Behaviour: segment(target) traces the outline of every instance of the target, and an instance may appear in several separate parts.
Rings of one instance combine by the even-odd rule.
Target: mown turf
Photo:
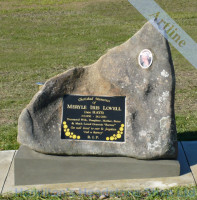
[[[94,62],[110,48],[120,44],[125,41],[137,32],[146,21],[144,17],[126,0],[41,0],[0,0],[0,87],[1,87],[0,94],[0,150],[11,149],[17,149],[18,145],[16,141],[17,129],[17,120],[19,115],[22,110],[29,102],[38,89],[35,83],[39,81],[43,82],[55,75],[75,66],[82,66],[90,64]],[[197,119],[197,71],[181,54],[172,47],[172,55],[174,63],[177,83],[176,88],[176,100],[175,105],[178,135],[178,139],[197,139],[197,127],[196,123]],[[197,39],[197,1],[193,0],[157,0],[156,2],[196,41]]]
[[[195,187],[187,186],[189,187],[176,187],[169,189],[162,190],[158,189],[147,189],[139,191],[140,190],[125,191],[121,191],[119,190],[115,192],[106,192],[102,191],[102,192],[93,193],[89,191],[87,191],[83,194],[79,194],[78,192],[68,192],[62,191],[50,193],[48,191],[44,190],[39,192],[40,191],[29,191],[23,192],[16,194],[10,194],[0,195],[0,199],[9,200],[41,200],[45,199],[62,200],[69,200],[73,199],[82,200],[93,200],[100,199],[121,200],[142,200],[140,199],[149,200],[196,200],[197,198],[197,188]]]

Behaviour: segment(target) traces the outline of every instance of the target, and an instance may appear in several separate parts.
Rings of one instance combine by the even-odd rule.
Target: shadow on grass
[[[177,137],[178,141],[192,141],[197,140],[197,131],[190,131],[186,132],[178,133]]]

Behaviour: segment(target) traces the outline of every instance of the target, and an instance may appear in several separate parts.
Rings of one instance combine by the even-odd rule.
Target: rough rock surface
[[[59,75],[48,80],[43,87],[33,98],[29,104],[22,112],[19,118],[18,127],[18,142],[40,152],[48,154],[67,155],[88,155],[111,156],[126,156],[141,159],[154,159],[163,158],[167,159],[176,158],[177,154],[176,127],[175,123],[174,110],[175,76],[169,45],[167,41],[151,24],[147,23],[130,39],[121,45],[110,50],[95,63],[89,66],[76,68],[71,69]],[[112,96],[126,96],[126,143],[119,143],[67,140],[61,140],[62,97],[66,94]],[[142,69],[138,63],[138,55],[144,49],[149,49],[153,54],[153,64],[147,69]]]

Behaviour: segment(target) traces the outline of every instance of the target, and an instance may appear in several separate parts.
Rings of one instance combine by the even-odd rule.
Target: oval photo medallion
[[[145,49],[141,51],[138,57],[138,62],[140,66],[144,69],[146,69],[150,67],[152,63],[153,59],[153,56],[151,51],[147,49]]]

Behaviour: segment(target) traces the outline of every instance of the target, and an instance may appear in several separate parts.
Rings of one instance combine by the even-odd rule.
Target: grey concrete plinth
[[[42,184],[65,183],[79,182],[98,181],[110,180],[131,179],[146,178],[167,177],[178,176],[180,173],[180,166],[178,161],[174,160],[137,160],[132,158],[124,157],[107,157],[73,156],[59,156],[45,155],[34,151],[25,146],[21,146],[16,155],[14,162],[14,167],[15,185],[23,185]]]
[[[9,172],[10,166],[12,162],[14,154],[15,154],[15,151],[13,150],[11,151],[0,151],[0,192],[1,192],[6,180],[7,176]]]

